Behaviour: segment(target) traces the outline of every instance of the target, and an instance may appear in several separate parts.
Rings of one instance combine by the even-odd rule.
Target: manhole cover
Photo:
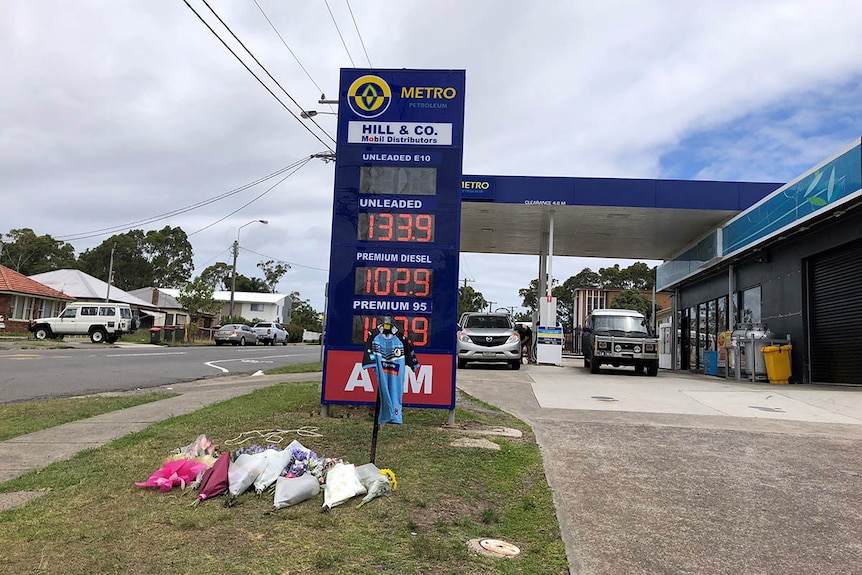
[[[520,549],[516,546],[510,543],[496,539],[484,539],[480,541],[480,545],[485,551],[507,557],[512,557],[516,556],[520,553]]]
[[[591,396],[591,398],[600,401],[612,402],[617,401],[615,398],[608,396]]]

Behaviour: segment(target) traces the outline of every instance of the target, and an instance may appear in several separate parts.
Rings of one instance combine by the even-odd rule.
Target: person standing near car
[[[528,364],[532,362],[531,350],[532,340],[532,330],[529,325],[518,323],[517,326],[521,341],[522,355],[523,362]]]

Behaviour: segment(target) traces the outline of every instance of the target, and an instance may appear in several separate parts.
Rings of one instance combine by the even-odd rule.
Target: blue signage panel
[[[337,146],[328,303],[321,403],[373,404],[376,397],[376,373],[361,369],[366,337],[387,317],[414,345],[420,365],[415,371],[408,370],[403,399],[405,407],[455,408],[455,365],[460,235],[465,72],[456,70],[380,70],[342,69],[340,79]]]

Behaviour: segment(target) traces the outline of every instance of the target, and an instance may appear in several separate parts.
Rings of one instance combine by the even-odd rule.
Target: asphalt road
[[[111,391],[125,391],[167,385],[209,377],[229,375],[252,374],[258,371],[282,366],[320,361],[320,347],[303,345],[239,347],[228,346],[168,347],[149,345],[97,345],[87,343],[64,349],[25,349],[12,345],[0,345],[0,404],[47,398],[64,397]]]

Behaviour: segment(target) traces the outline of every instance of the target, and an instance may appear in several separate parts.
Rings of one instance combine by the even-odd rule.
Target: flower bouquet
[[[228,507],[234,505],[238,496],[245,492],[265,469],[267,461],[265,450],[255,444],[246,448],[242,448],[236,452],[238,454],[234,460],[230,462],[228,473],[229,485],[229,496],[225,504]]]
[[[218,458],[214,464],[203,472],[199,481],[197,498],[192,505],[197,506],[201,501],[215,497],[228,491],[229,483],[228,472],[230,464],[230,452],[225,452]]]
[[[152,474],[146,482],[136,482],[136,486],[149,487],[158,487],[161,492],[170,492],[173,486],[178,486],[182,489],[185,489],[186,485],[194,481],[200,472],[206,469],[207,465],[200,462],[184,459],[177,459],[165,463],[163,467]]]
[[[388,495],[397,488],[397,482],[394,473],[389,469],[382,469],[378,475],[369,477],[363,482],[367,490],[367,494],[357,506],[357,508],[360,508],[372,500],[376,498]]]

